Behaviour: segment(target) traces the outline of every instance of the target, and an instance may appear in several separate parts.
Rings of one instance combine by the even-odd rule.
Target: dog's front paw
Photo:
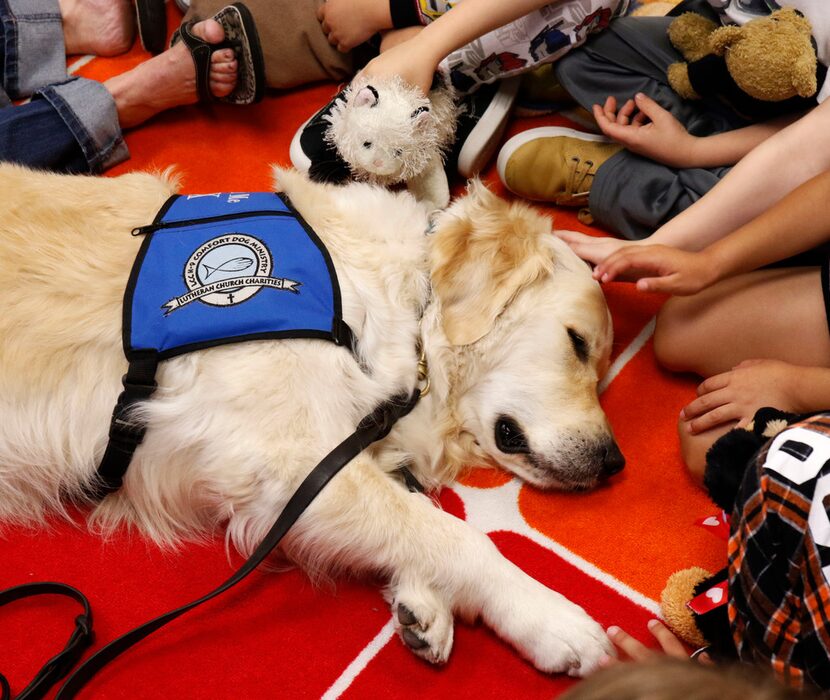
[[[435,593],[428,589],[416,589],[408,587],[398,589],[394,594],[392,606],[395,626],[403,643],[418,656],[434,664],[446,663],[452,648],[454,627],[453,615],[449,607]]]
[[[547,614],[538,615],[536,628],[531,634],[525,649],[534,665],[542,671],[551,672],[566,673],[571,676],[582,677],[594,672],[603,656],[616,656],[615,649],[600,626],[579,607],[559,595],[560,600],[548,607]]]

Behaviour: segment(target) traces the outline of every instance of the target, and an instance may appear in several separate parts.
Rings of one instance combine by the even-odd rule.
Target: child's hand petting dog
[[[721,279],[716,262],[708,251],[694,252],[684,251],[674,247],[655,244],[623,245],[599,262],[593,272],[594,278],[603,283],[619,279],[636,282],[637,289],[643,291],[681,295],[693,295]]]

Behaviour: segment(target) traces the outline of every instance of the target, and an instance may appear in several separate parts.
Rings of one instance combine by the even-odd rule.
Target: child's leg
[[[680,57],[665,35],[671,18],[625,18],[615,19],[608,29],[557,62],[555,72],[560,83],[580,105],[590,110],[594,104],[603,104],[610,95],[621,105],[638,92],[645,93],[674,115],[693,135],[701,136],[745,126],[745,122],[731,111],[704,101],[683,101],[667,84],[666,69]],[[646,238],[664,223],[688,207],[715,185],[726,172],[725,168],[701,169],[677,169],[622,150],[609,158],[598,154],[589,158],[596,170],[588,197],[588,206],[593,217],[607,229],[633,240]],[[531,162],[528,167],[521,161],[529,154],[540,154],[550,138],[545,131],[533,130],[514,137],[512,152],[506,145],[500,158],[506,186],[517,194],[539,198],[539,193],[534,191],[535,179],[558,183],[571,164],[572,158],[550,158],[544,163]],[[573,151],[586,148],[587,143],[570,143],[559,149],[569,157]],[[555,200],[558,192],[552,191],[544,199]],[[524,174],[529,172],[535,175],[530,180]]]
[[[676,297],[669,300],[659,314],[655,334],[655,353],[660,364],[675,371],[691,372],[706,377],[716,377],[701,384],[698,398],[685,407],[679,429],[684,460],[694,476],[702,477],[706,451],[716,438],[742,420],[749,420],[758,408],[769,406],[798,413],[830,408],[830,336],[828,330],[827,307],[819,268],[807,267],[758,271],[726,280],[692,297]],[[762,358],[770,361],[757,363],[743,362]]]

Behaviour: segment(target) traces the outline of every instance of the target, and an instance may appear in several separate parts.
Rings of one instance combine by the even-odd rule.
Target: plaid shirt
[[[830,690],[830,515],[830,414],[821,414],[789,427],[763,448],[749,469],[737,498],[729,547],[729,617],[738,654],[744,662],[770,665],[781,680],[798,689],[811,684]]]

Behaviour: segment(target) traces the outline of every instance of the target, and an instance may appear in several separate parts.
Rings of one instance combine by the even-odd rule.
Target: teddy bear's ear
[[[811,36],[813,31],[812,25],[806,17],[799,11],[791,7],[784,7],[770,14],[769,18],[778,21],[784,21],[796,27],[802,32]]]
[[[728,48],[733,44],[740,40],[742,33],[742,28],[735,26],[725,26],[714,31],[710,36],[710,47],[713,53],[719,56],[723,56]]]
[[[799,96],[806,98],[812,97],[816,92],[818,88],[816,74],[816,62],[814,54],[809,56],[802,56],[794,63],[792,79],[793,87]]]
[[[668,36],[671,43],[683,56],[688,61],[697,61],[710,53],[708,42],[710,34],[720,25],[694,12],[686,12],[673,20],[668,29]]]

